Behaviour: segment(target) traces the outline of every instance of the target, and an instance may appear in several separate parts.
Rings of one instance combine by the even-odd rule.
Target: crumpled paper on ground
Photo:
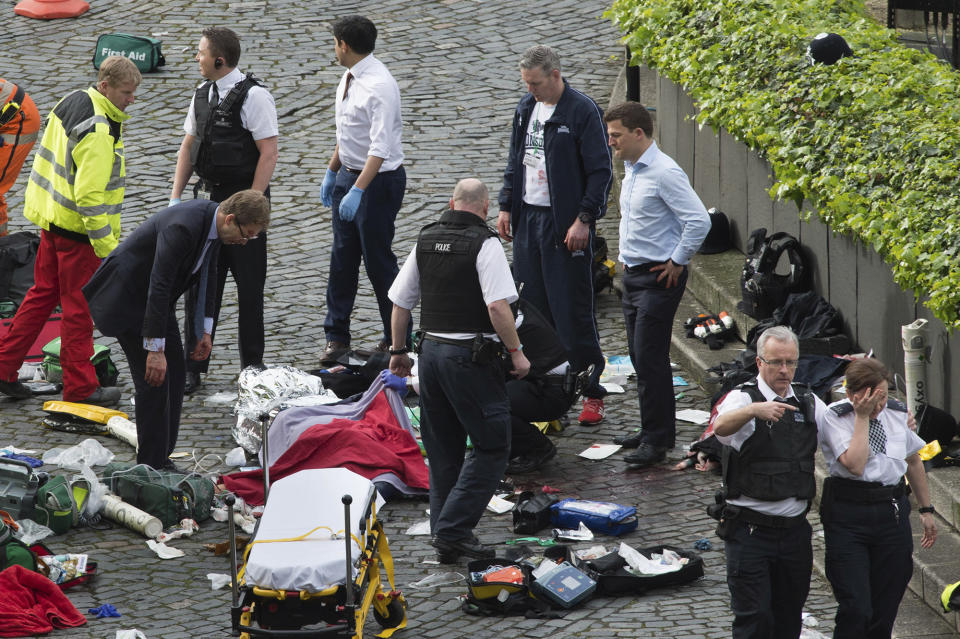
[[[213,573],[207,573],[206,577],[211,581],[211,590],[219,590],[231,584],[231,576],[227,574]]]
[[[181,550],[168,546],[165,544],[151,539],[145,542],[148,547],[161,559],[168,559],[183,557],[186,554]]]
[[[147,639],[147,637],[140,631],[134,628],[135,629],[131,629],[117,630],[116,632],[115,639]]]

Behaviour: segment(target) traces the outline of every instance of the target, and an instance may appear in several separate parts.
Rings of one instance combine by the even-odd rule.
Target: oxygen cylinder
[[[927,325],[928,321],[924,319],[918,319],[912,323],[901,327],[901,333],[904,356],[907,406],[913,415],[919,415],[922,406],[928,403],[927,374],[926,367],[930,354]]]

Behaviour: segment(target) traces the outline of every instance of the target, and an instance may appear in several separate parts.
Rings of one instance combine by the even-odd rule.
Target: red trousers
[[[34,269],[35,284],[27,293],[15,316],[9,333],[0,340],[0,380],[16,381],[18,371],[27,353],[57,305],[61,305],[63,313],[61,325],[61,364],[63,372],[63,397],[65,401],[83,401],[100,386],[90,359],[93,354],[93,324],[82,288],[99,266],[100,260],[90,245],[65,238],[43,229]]]
[[[16,182],[22,166],[37,138],[41,123],[40,115],[33,101],[29,96],[25,95],[19,112],[5,125],[0,128],[0,196],[0,235],[6,235],[8,217],[6,200],[4,196]]]

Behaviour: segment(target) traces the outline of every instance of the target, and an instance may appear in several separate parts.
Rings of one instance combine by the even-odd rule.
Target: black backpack
[[[775,309],[782,305],[790,293],[807,290],[807,276],[809,265],[798,240],[785,232],[777,232],[768,237],[765,227],[752,231],[747,244],[747,255],[741,278],[742,301],[738,303],[738,308],[755,319],[761,320],[770,317]],[[789,274],[784,275],[777,274],[776,269],[781,256],[785,251],[788,257],[790,266]]]

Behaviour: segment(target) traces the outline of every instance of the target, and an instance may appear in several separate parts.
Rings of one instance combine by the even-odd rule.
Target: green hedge
[[[897,44],[895,34],[866,16],[862,2],[848,0],[616,0],[607,14],[621,29],[634,56],[683,87],[699,107],[698,122],[723,129],[762,154],[774,169],[776,182],[770,196],[811,203],[823,222],[872,246],[890,264],[896,283],[924,298],[925,305],[951,329],[960,327],[960,266],[956,257],[960,243],[960,184],[960,75],[931,55]],[[857,55],[830,66],[808,63],[804,52],[813,36],[823,31],[840,33]]]

